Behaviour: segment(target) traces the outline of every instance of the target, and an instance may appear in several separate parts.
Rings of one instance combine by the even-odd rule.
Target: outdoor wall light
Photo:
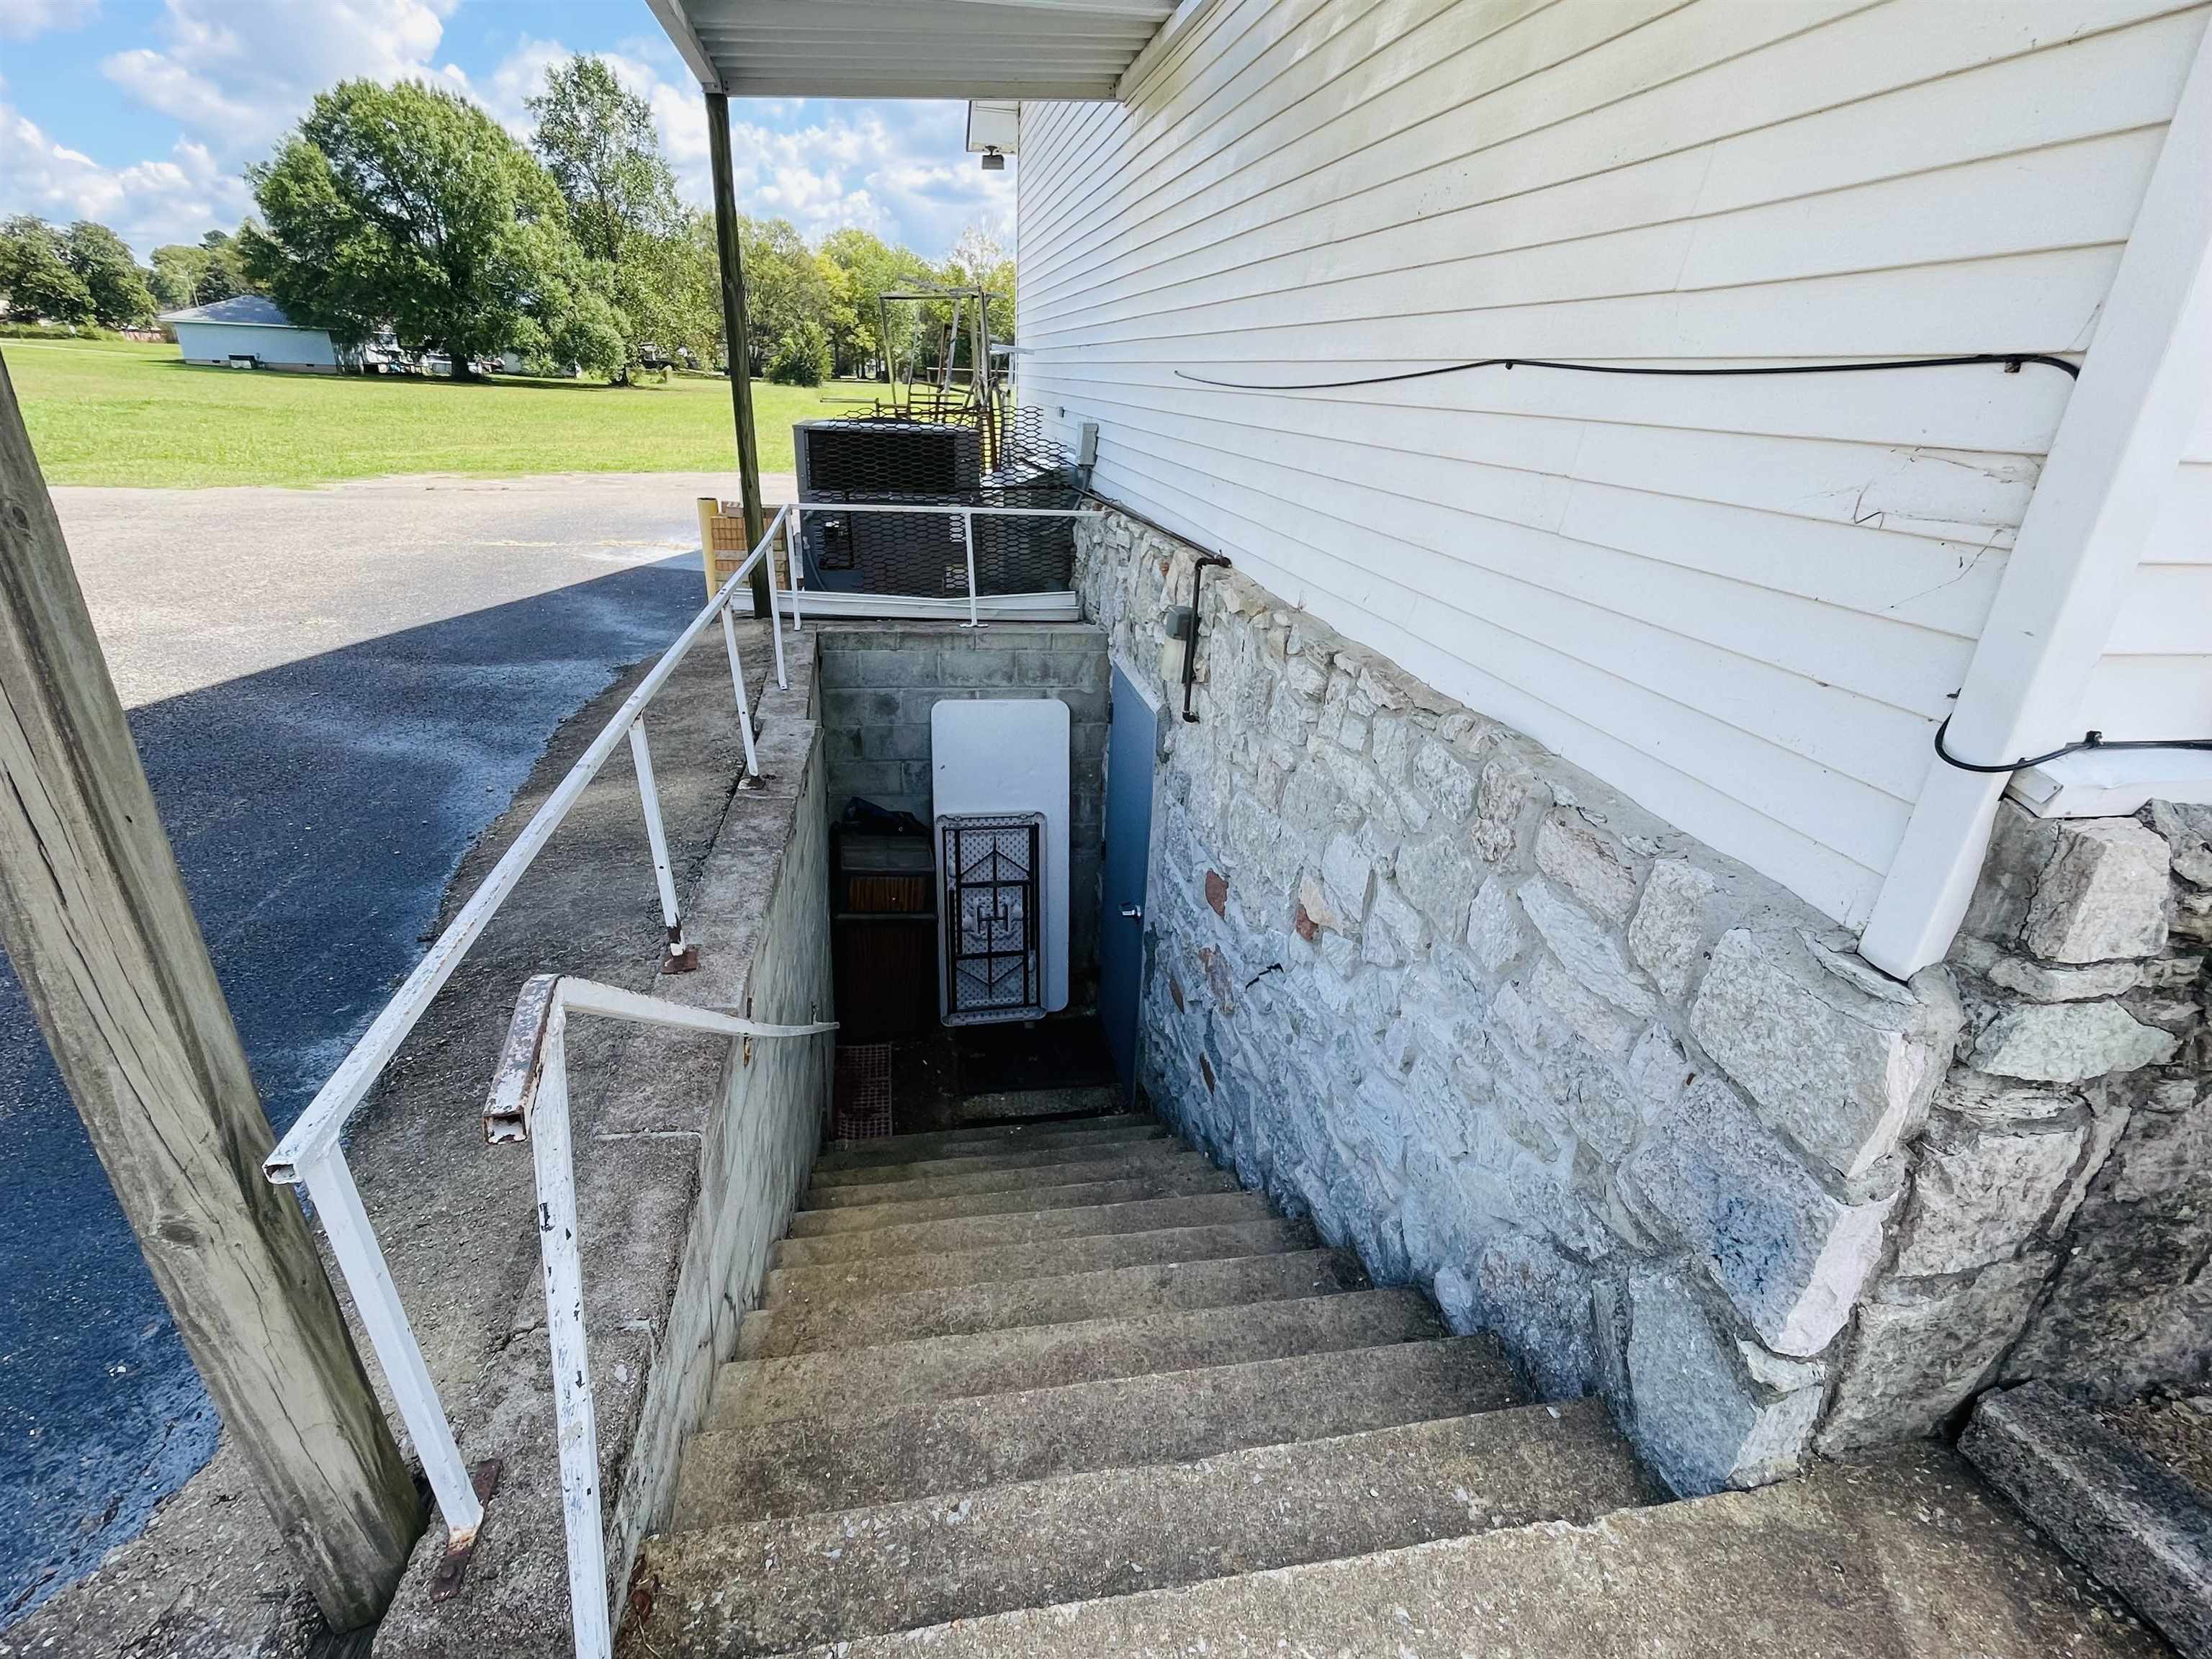
[[[1003,171],[1006,165],[1006,156],[995,147],[987,147],[981,155],[981,167],[984,171]]]

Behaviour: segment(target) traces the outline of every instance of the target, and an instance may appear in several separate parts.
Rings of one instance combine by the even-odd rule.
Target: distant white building
[[[327,331],[294,325],[273,301],[259,295],[240,295],[207,305],[161,314],[160,320],[173,328],[185,362],[217,366],[230,365],[313,373],[335,373],[351,364],[351,354],[342,350]]]

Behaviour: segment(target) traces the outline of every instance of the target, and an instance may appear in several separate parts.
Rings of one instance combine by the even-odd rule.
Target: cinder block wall
[[[2212,816],[2043,826],[2011,813],[1955,960],[1898,983],[1857,957],[1852,934],[1518,733],[1477,714],[1231,571],[1206,585],[1194,725],[1174,724],[1157,789],[1139,1074],[1154,1106],[1240,1176],[1358,1251],[1378,1280],[1425,1284],[1455,1328],[1498,1332],[1536,1384],[1554,1397],[1600,1390],[1659,1472],[1686,1493],[1777,1479],[1809,1454],[1930,1432],[1978,1389],[2002,1377],[2059,1373],[2087,1388],[2203,1374],[2212,1338],[2212,1212],[2199,1200],[2212,1173],[2201,941],[2212,929]],[[1165,608],[1188,599],[1194,548],[1116,514],[1079,531],[1079,583],[1118,664],[1172,697],[1182,652],[1161,649]]]
[[[820,714],[826,744],[829,815],[834,823],[854,796],[931,822],[931,709],[938,701],[1054,696],[1067,705],[1071,714],[1070,1008],[1082,1011],[1095,1006],[1098,890],[1103,839],[1104,768],[1109,704],[1105,633],[1091,623],[990,623],[977,630],[937,622],[827,623],[818,629]]]

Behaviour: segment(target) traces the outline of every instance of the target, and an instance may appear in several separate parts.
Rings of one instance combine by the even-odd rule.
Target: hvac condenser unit
[[[866,501],[910,505],[972,495],[981,484],[981,434],[972,428],[936,423],[880,421],[826,421],[796,424],[793,428],[796,469],[803,513],[805,581],[814,589],[922,597],[965,595],[967,563],[962,520],[957,514],[840,513],[812,509]]]
[[[964,598],[969,587],[969,545],[960,513],[867,513],[862,504],[1061,507],[1067,491],[1059,468],[1005,465],[986,473],[982,434],[970,424],[875,418],[805,422],[793,426],[806,585],[817,590],[933,599]],[[982,515],[973,521],[975,590],[981,596],[1065,592],[1071,583],[1074,552],[1072,520],[1065,519]]]

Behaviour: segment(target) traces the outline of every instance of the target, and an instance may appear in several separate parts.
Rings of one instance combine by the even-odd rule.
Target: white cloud
[[[8,180],[5,211],[33,213],[60,224],[84,217],[106,223],[143,256],[162,243],[196,240],[210,226],[233,227],[248,209],[247,191],[240,175],[221,165],[205,146],[181,137],[166,159],[144,161],[123,168],[109,168],[56,142],[13,107],[0,102],[0,177]]]
[[[67,148],[0,102],[0,211],[102,218],[144,256],[160,241],[194,239],[211,225],[233,226],[251,205],[241,169],[267,155],[319,92],[341,78],[425,78],[472,97],[520,137],[530,129],[525,100],[542,87],[545,69],[568,55],[561,41],[526,37],[486,73],[440,61],[447,21],[461,0],[319,0],[305,9],[292,0],[167,0],[147,40],[107,56],[100,71],[121,95],[175,122],[179,131],[167,156],[111,167]],[[853,103],[814,100],[761,100],[734,102],[732,144],[737,195],[744,212],[788,218],[811,240],[845,225],[860,226],[938,258],[971,223],[1011,246],[1014,197],[1012,172],[986,174],[963,151],[963,106],[957,103]],[[710,202],[708,133],[702,94],[665,38],[642,33],[602,54],[624,84],[648,102],[684,199],[701,206]],[[0,0],[0,31],[58,27],[90,14],[93,0]]]
[[[98,0],[0,0],[0,39],[27,41],[44,33],[75,30],[88,23],[99,12]]]
[[[981,225],[1005,245],[1012,243],[1012,174],[981,173],[976,158],[964,155],[964,106],[958,103],[846,103],[831,100],[757,100],[732,102],[732,179],[740,210],[754,216],[788,218],[809,240],[849,225],[912,245],[927,257],[939,258],[969,224]],[[684,200],[702,206],[711,204],[708,133],[702,96],[666,42],[640,40],[600,55],[627,88],[647,100]],[[525,39],[476,88],[489,109],[521,137],[530,126],[524,100],[541,88],[545,70],[569,55],[559,41]]]
[[[315,93],[346,77],[392,81],[415,76],[463,88],[466,79],[458,69],[433,61],[456,0],[320,0],[310,14],[283,0],[167,0],[156,45],[119,52],[102,62],[105,76],[136,102],[172,118],[228,161],[257,159],[300,117]]]

